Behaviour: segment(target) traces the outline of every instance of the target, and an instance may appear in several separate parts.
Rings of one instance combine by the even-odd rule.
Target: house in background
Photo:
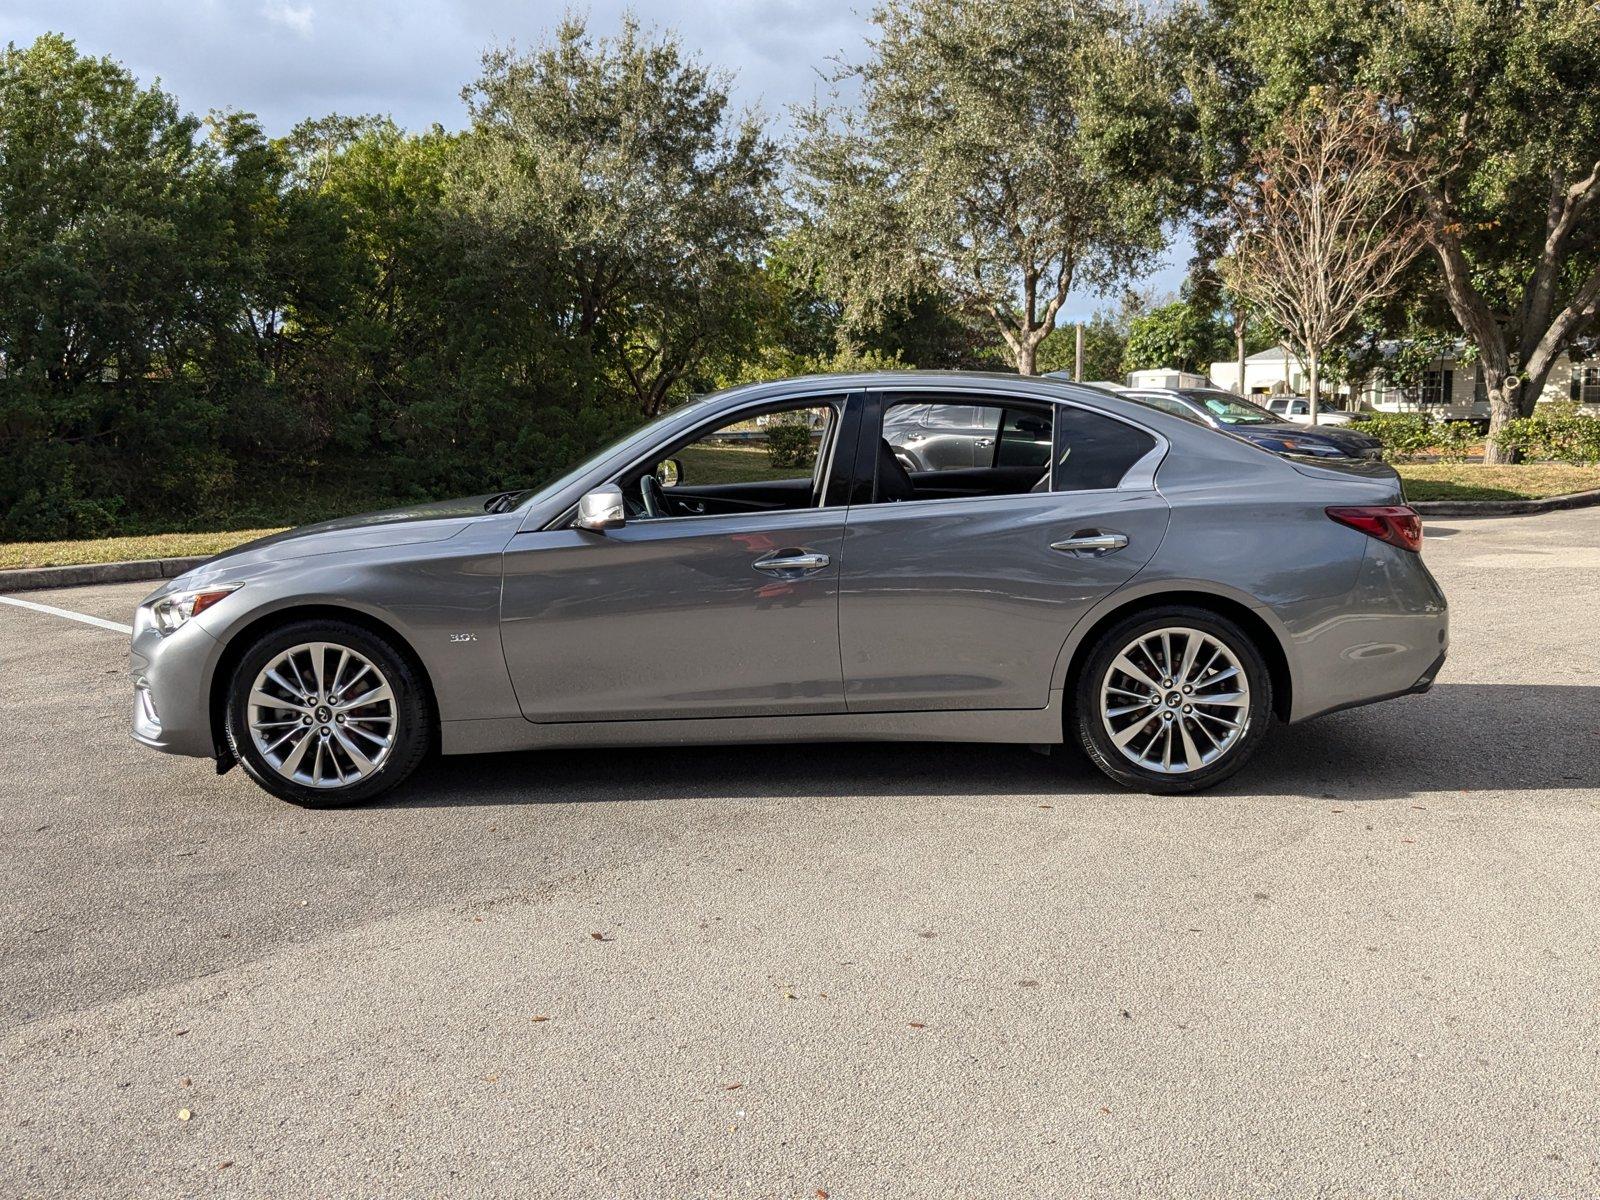
[[[1386,412],[1429,412],[1443,419],[1488,420],[1489,406],[1481,369],[1475,362],[1461,362],[1459,349],[1430,362],[1414,385],[1403,388],[1389,383],[1380,372],[1364,383],[1355,407]],[[1246,357],[1244,387],[1238,387],[1238,363],[1231,361],[1211,363],[1210,374],[1216,385],[1246,396],[1305,395],[1307,387],[1306,373],[1298,358],[1277,347]],[[1547,380],[1540,402],[1567,400],[1600,412],[1600,360],[1575,360],[1563,354]],[[1326,389],[1323,402],[1349,407],[1349,387]],[[1397,343],[1388,343],[1379,349],[1392,357]]]

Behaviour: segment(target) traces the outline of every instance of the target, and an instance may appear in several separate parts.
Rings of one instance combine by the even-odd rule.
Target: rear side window
[[[1057,408],[1054,439],[1055,460],[1053,491],[1067,491],[1112,489],[1118,487],[1130,468],[1156,446],[1156,439],[1150,433],[1118,420],[1080,408],[1064,405]]]

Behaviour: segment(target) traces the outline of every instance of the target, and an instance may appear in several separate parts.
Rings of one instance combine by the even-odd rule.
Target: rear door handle
[[[1128,546],[1129,538],[1124,534],[1111,532],[1087,531],[1063,540],[1051,543],[1051,549],[1072,554],[1099,556],[1120,550]]]
[[[831,561],[828,555],[814,551],[785,549],[773,552],[757,560],[752,564],[754,569],[768,573],[780,575],[793,573],[804,574],[827,568]]]

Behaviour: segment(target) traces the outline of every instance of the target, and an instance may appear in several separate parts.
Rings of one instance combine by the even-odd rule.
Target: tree
[[[1211,363],[1228,354],[1230,346],[1229,330],[1211,311],[1194,301],[1181,299],[1139,314],[1129,324],[1122,366],[1124,373],[1147,368],[1174,367],[1182,371],[1205,373]]]
[[[564,327],[574,336],[593,341],[615,366],[642,413],[655,414],[682,382],[720,355],[753,342],[762,293],[755,270],[772,222],[778,152],[753,115],[729,116],[728,80],[687,56],[676,36],[647,34],[629,17],[615,38],[594,38],[580,19],[568,17],[550,42],[526,55],[500,48],[484,56],[482,77],[464,92],[473,122],[472,159],[465,198],[476,217],[508,229],[527,229],[555,259],[569,297]]]
[[[1174,211],[1181,172],[1172,135],[1174,92],[1156,69],[1150,29],[1137,9],[1121,0],[885,0],[871,16],[878,32],[872,58],[844,70],[835,82],[859,85],[860,110],[818,105],[799,113],[793,196],[802,219],[801,235],[830,291],[859,313],[919,285],[944,291],[966,314],[997,329],[1018,372],[1035,373],[1038,349],[1074,286],[1102,286],[1145,269],[1163,243],[1163,223]]]
[[[1083,358],[1081,366],[1083,380],[1116,382],[1121,379],[1127,335],[1126,313],[1098,311],[1083,323]],[[1057,326],[1039,346],[1037,365],[1040,372],[1072,371],[1076,363],[1076,324]]]
[[[1439,290],[1479,358],[1491,408],[1491,430],[1532,411],[1557,360],[1600,328],[1600,74],[1594,70],[1594,47],[1600,43],[1600,9],[1585,0],[1455,0],[1431,5],[1392,0],[1332,0],[1311,6],[1288,0],[1197,0],[1174,24],[1184,35],[1174,42],[1213,154],[1209,173],[1222,178],[1241,147],[1319,85],[1362,87],[1387,98],[1386,113],[1400,132],[1402,150],[1427,174],[1424,215]],[[1505,452],[1490,439],[1488,461],[1503,461]]]
[[[1256,151],[1249,174],[1237,181],[1232,194],[1234,241],[1220,268],[1229,288],[1262,310],[1282,330],[1291,349],[1307,367],[1312,422],[1320,400],[1320,368],[1325,351],[1349,326],[1362,307],[1388,296],[1408,264],[1422,248],[1426,229],[1415,211],[1422,187],[1422,177],[1400,157],[1397,134],[1372,96],[1314,96],[1283,124],[1276,140]]]

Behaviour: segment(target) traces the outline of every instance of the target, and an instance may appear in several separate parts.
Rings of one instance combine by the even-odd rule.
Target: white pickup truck
[[[1282,396],[1265,398],[1267,409],[1296,424],[1308,425],[1312,423],[1310,413],[1310,400],[1305,397]],[[1317,424],[1328,425],[1350,425],[1355,414],[1323,405],[1317,415]]]

